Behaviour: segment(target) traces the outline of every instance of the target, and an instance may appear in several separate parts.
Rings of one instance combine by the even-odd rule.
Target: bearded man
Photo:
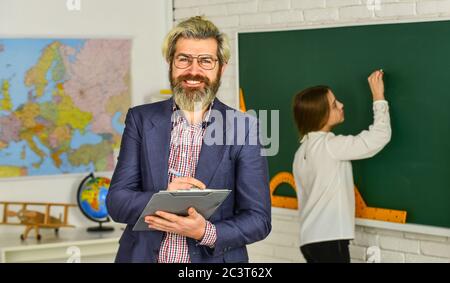
[[[128,112],[118,161],[106,200],[108,211],[114,221],[128,224],[120,240],[120,245],[115,262],[176,262],[180,263],[201,262],[205,263],[222,262],[248,262],[247,245],[265,238],[271,231],[271,207],[267,160],[262,153],[257,131],[258,126],[257,119],[227,106],[215,98],[230,56],[230,47],[226,36],[211,22],[202,17],[193,17],[180,23],[167,34],[163,46],[163,54],[169,66],[169,75],[173,97],[165,101],[133,107]],[[151,231],[131,231],[152,195],[162,190],[180,190],[193,188],[228,189],[232,192],[211,217],[207,220],[191,206],[186,217],[162,211],[144,217]],[[206,142],[206,137],[212,136],[212,116],[222,122],[215,138],[223,138],[221,142]],[[237,126],[243,126],[243,131],[230,131]],[[232,113],[233,119],[226,118],[227,114]],[[244,143],[232,143],[240,138]],[[232,132],[232,138],[226,138]]]

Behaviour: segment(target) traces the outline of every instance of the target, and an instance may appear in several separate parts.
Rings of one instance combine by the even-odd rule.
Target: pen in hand
[[[194,190],[198,189],[202,190],[206,188],[205,184],[199,180],[196,179],[192,177],[183,176],[183,175],[172,168],[171,167],[168,171],[176,177],[172,181],[168,186],[168,191],[181,190]]]
[[[171,168],[170,167],[169,172],[177,177],[182,177],[182,174],[178,172]]]

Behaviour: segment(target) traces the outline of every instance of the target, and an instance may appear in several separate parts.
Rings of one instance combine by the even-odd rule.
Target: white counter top
[[[42,238],[39,242],[32,235],[26,240],[21,242],[20,237],[22,229],[17,229],[17,227],[12,227],[11,232],[0,234],[0,262],[112,262],[118,249],[118,241],[123,232],[124,225],[113,224],[104,226],[114,226],[115,230],[111,232],[86,232],[87,227],[67,228],[61,228],[57,236],[52,229],[41,229]]]

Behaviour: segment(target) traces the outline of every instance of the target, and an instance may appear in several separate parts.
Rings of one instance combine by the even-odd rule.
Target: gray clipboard
[[[147,204],[133,228],[133,231],[149,231],[154,230],[149,228],[147,223],[144,220],[145,216],[154,215],[156,211],[163,211],[183,216],[187,216],[189,212],[187,212],[190,207],[194,207],[205,219],[209,219],[216,210],[223,202],[232,190],[220,189],[206,189],[202,190],[198,189],[189,189],[191,190],[167,191],[162,191],[155,193]]]

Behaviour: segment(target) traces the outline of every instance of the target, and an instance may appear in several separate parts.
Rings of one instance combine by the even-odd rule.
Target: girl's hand
[[[385,99],[384,94],[384,86],[383,77],[384,73],[381,69],[373,72],[368,78],[368,82],[372,93],[373,99],[374,101],[379,100],[383,100]]]

